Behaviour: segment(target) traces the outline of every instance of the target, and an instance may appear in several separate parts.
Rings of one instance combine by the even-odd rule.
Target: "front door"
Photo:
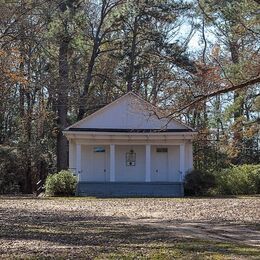
[[[106,164],[106,149],[103,147],[94,147],[93,154],[93,181],[103,182],[106,181],[106,171],[107,173]]]
[[[154,163],[152,171],[152,181],[159,182],[161,181],[162,182],[168,181],[168,148],[164,147],[157,147],[156,149],[155,147],[154,158],[153,157]]]

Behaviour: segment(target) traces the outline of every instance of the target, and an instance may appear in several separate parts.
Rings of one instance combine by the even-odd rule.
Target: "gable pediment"
[[[85,118],[71,126],[66,129],[67,130],[88,129],[103,130],[107,129],[120,131],[120,129],[123,131],[140,130],[144,131],[155,130],[169,130],[184,131],[182,130],[192,131],[192,129],[174,120],[170,120],[170,122],[168,118],[160,118],[156,112],[156,108],[135,94],[130,92],[120,98]]]

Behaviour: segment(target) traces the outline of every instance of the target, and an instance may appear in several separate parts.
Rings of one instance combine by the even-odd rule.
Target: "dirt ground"
[[[31,259],[118,259],[249,259],[260,259],[260,197],[226,198],[197,198],[164,199],[150,198],[104,199],[86,198],[42,198],[1,196],[0,201],[0,259],[22,258]]]

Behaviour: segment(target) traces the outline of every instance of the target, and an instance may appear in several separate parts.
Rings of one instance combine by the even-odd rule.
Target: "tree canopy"
[[[260,108],[259,85],[260,81],[259,30],[259,0],[194,0],[190,1],[178,0],[97,0],[56,0],[50,1],[20,0],[15,2],[0,1],[0,144],[5,154],[10,150],[10,158],[15,156],[23,183],[24,192],[32,192],[38,179],[46,178],[47,173],[68,168],[67,139],[61,134],[64,128],[109,103],[128,91],[134,91],[150,102],[164,109],[169,119],[176,118],[199,130],[198,140],[194,142],[196,168],[217,167],[226,164],[259,163],[259,118]]]

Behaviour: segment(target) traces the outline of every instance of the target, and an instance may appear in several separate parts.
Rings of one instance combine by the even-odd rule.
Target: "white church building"
[[[162,196],[166,197],[179,196],[183,196],[183,179],[185,175],[193,166],[192,140],[197,133],[195,130],[175,120],[170,120],[166,117],[162,117],[159,109],[147,102],[137,95],[132,92],[128,93],[87,117],[65,129],[63,133],[69,141],[69,167],[78,177],[77,195],[90,196]]]

